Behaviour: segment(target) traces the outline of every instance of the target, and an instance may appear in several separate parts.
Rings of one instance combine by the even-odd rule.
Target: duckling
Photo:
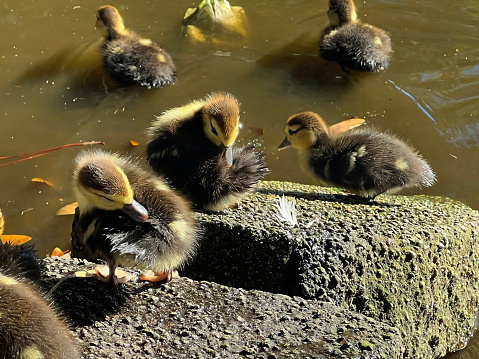
[[[391,41],[389,35],[383,30],[368,24],[362,23],[357,20],[356,9],[353,0],[330,0],[328,13],[329,21],[329,25],[325,30],[319,44],[320,53],[325,59],[338,62],[344,70],[348,68],[355,70],[374,72],[386,69],[389,64],[391,50]]]
[[[40,267],[39,261],[32,246],[14,246],[0,243],[0,314],[1,318],[0,325],[0,358],[22,359],[27,358],[72,359],[81,358],[67,325],[57,314],[50,304],[27,278],[33,272],[39,275]]]
[[[107,35],[103,44],[100,50],[106,70],[111,74],[113,78],[126,85],[137,84],[148,88],[157,87],[162,87],[169,84],[173,84],[176,80],[176,69],[172,59],[168,53],[159,45],[151,40],[142,38],[132,31],[125,28],[123,20],[115,6],[105,5],[98,8],[98,18],[97,23],[103,24],[107,31]]]
[[[78,203],[79,217],[72,225],[72,240],[81,242],[92,256],[105,260],[109,269],[109,275],[103,276],[97,266],[97,275],[102,281],[118,284],[118,279],[114,272],[118,266],[145,268],[161,273],[154,280],[171,279],[172,272],[192,257],[196,248],[198,234],[189,203],[167,185],[163,180],[154,174],[140,168],[136,162],[105,151],[87,151],[77,156],[73,184]]]
[[[382,133],[370,128],[354,128],[365,121],[360,119],[351,119],[329,127],[318,114],[311,112],[303,112],[290,116],[285,127],[286,137],[279,147],[280,150],[291,146],[299,150],[299,156],[302,167],[312,178],[318,180],[320,184],[341,187],[369,200],[373,200],[378,195],[385,192],[392,193],[396,192],[403,188],[431,186],[435,181],[435,174],[426,161],[412,148],[394,136],[386,133]]]
[[[159,116],[148,131],[147,159],[151,167],[191,200],[197,208],[209,211],[219,211],[232,206],[251,192],[260,179],[268,173],[263,152],[254,151],[255,145],[251,143],[241,148],[232,148],[238,135],[240,111],[238,100],[230,93],[212,93],[201,99],[193,100],[184,106],[171,109]]]

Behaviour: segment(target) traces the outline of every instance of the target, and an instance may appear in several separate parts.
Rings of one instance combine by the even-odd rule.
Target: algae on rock
[[[331,302],[341,307],[367,315],[399,329],[407,347],[404,354],[406,358],[436,358],[454,350],[469,337],[474,327],[475,311],[479,303],[479,235],[477,226],[479,213],[460,203],[435,197],[417,196],[381,196],[372,204],[356,204],[332,189],[278,182],[263,182],[258,193],[241,203],[239,209],[216,214],[197,214],[205,229],[205,235],[195,261],[186,269],[185,274],[191,277],[249,289],[257,289]],[[278,197],[284,194],[295,198],[298,224],[294,226],[279,220],[275,214]]]

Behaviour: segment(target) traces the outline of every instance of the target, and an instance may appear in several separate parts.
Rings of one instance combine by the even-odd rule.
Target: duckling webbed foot
[[[94,270],[99,280],[106,283],[113,283],[116,287],[118,284],[122,284],[127,282],[134,278],[136,274],[129,273],[125,271],[118,269],[116,265],[109,266],[107,265],[100,265],[96,266]]]
[[[140,280],[154,282],[162,282],[167,283],[171,281],[173,279],[179,278],[178,270],[177,272],[176,270],[170,271],[157,271],[156,273],[150,270],[147,270],[143,275],[139,277]]]

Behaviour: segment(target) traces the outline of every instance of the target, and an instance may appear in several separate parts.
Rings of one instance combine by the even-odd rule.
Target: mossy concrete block
[[[130,282],[119,287],[109,286],[93,278],[88,279],[72,278],[63,282],[53,293],[53,300],[72,325],[84,358],[102,358],[106,359],[127,358],[272,358],[378,358],[403,359],[404,345],[397,329],[361,314],[352,312],[333,304],[259,291],[228,287],[214,283],[181,278],[164,285],[153,285],[149,283]],[[46,291],[58,280],[58,274],[91,267],[92,263],[77,259],[69,260],[51,257],[44,260],[46,269],[43,279]]]
[[[466,340],[474,328],[475,311],[479,303],[478,277],[479,273],[478,229],[479,213],[460,203],[438,197],[416,196],[379,196],[375,202],[368,204],[356,202],[332,189],[281,182],[263,182],[258,192],[240,204],[240,208],[215,214],[199,213],[198,217],[206,232],[195,260],[182,272],[190,277],[248,289],[257,289],[331,302],[341,307],[358,312],[398,328],[407,346],[404,356],[408,358],[436,358],[454,350]],[[290,200],[294,199],[298,224],[294,225],[280,220],[277,215],[277,200],[284,194]]]

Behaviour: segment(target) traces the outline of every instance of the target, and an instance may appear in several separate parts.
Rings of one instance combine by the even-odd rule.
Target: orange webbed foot
[[[143,275],[139,277],[140,280],[154,282],[162,282],[167,283],[173,279],[178,278],[179,278],[179,273],[175,270],[162,272],[164,271],[157,271],[156,273],[150,270],[147,270]]]

